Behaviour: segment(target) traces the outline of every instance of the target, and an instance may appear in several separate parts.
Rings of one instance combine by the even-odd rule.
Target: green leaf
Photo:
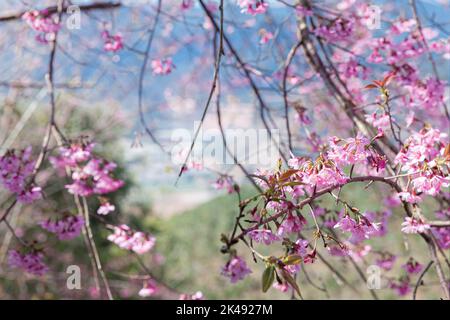
[[[271,286],[274,281],[275,277],[275,267],[272,265],[268,266],[268,268],[267,266],[262,275],[262,291],[266,293]]]
[[[295,280],[286,270],[282,269],[281,270],[281,274],[285,281],[291,285],[299,296],[300,297],[302,297],[301,294],[300,290]]]
[[[301,263],[302,259],[303,258],[299,255],[297,254],[293,254],[288,256],[283,259],[283,263],[286,265],[295,265]]]

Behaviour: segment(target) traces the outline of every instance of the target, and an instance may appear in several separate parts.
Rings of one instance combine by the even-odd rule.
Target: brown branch
[[[416,283],[413,293],[413,300],[416,300],[416,296],[419,286],[422,285],[422,280],[424,276],[429,269],[432,265],[435,262],[431,261],[430,261],[420,275]]]
[[[121,7],[123,5],[119,2],[108,2],[104,3],[94,3],[86,5],[80,5],[79,7],[81,11],[87,11],[107,9],[113,9]],[[27,12],[25,11],[21,11],[23,12],[18,12],[13,14],[2,16],[0,16],[0,22],[8,22],[16,20],[21,19],[23,15]],[[57,6],[51,6],[46,8],[45,8],[48,12],[49,14],[53,14],[59,11]],[[65,11],[67,10],[68,6],[63,6],[62,10]]]

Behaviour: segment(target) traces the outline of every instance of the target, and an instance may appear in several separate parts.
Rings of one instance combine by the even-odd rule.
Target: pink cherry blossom
[[[127,225],[123,224],[119,226],[114,226],[114,233],[108,236],[108,240],[116,244],[123,249],[129,250],[133,251],[138,254],[143,254],[147,252],[153,248],[155,244],[156,240],[152,235],[146,234],[142,232],[131,230]]]
[[[407,273],[412,274],[416,274],[420,273],[423,269],[423,265],[418,262],[412,258],[410,258],[402,267]]]
[[[262,243],[266,245],[270,245],[274,242],[281,240],[280,239],[277,235],[273,234],[270,230],[264,229],[255,229],[257,230],[253,230],[248,233],[249,237],[253,239],[253,241],[257,242],[258,243]]]
[[[340,229],[344,232],[351,232],[351,237],[347,240],[353,244],[357,244],[366,239],[369,239],[374,233],[378,231],[378,223],[371,223],[367,217],[363,216],[359,216],[357,221],[348,216],[343,217],[334,227]]]
[[[166,75],[170,74],[175,67],[173,63],[171,58],[167,58],[165,59],[156,59],[151,62],[151,66],[154,74],[157,75]]]
[[[279,227],[277,232],[278,236],[283,236],[289,233],[295,233],[301,231],[306,224],[307,222],[305,218],[303,216],[289,213],[287,217],[284,220]]]
[[[100,207],[98,208],[97,213],[100,215],[106,215],[115,210],[115,206],[109,203],[110,202],[104,202],[106,203],[102,203]]]
[[[31,147],[26,148],[26,149],[18,151],[14,150],[8,150],[4,155],[0,157],[0,183],[9,191],[16,194],[18,201],[22,203],[30,203],[42,197],[41,187],[36,186],[32,179],[33,171],[34,173],[35,162],[32,158],[32,151]]]
[[[101,35],[103,40],[104,40],[104,50],[108,52],[112,52],[115,53],[119,51],[124,48],[123,39],[122,34],[118,33],[114,35],[110,34],[110,32],[106,30],[104,30]]]
[[[329,24],[324,24],[317,27],[314,32],[317,36],[322,38],[329,42],[337,42],[341,41],[346,40],[353,34],[354,30],[354,20],[348,20],[343,18],[339,18],[334,20]]]
[[[235,283],[243,279],[249,274],[251,273],[251,271],[247,266],[245,262],[241,257],[237,256],[232,258],[231,258],[223,268],[221,274],[226,277],[230,279],[231,283]]]
[[[153,295],[158,292],[158,288],[156,283],[154,280],[150,279],[145,281],[144,282],[142,289],[141,288],[138,294],[141,297],[145,298]]]
[[[405,296],[411,292],[411,287],[409,283],[409,279],[407,278],[402,279],[404,280],[398,281],[391,281],[389,285],[389,287],[395,291],[399,296]]]
[[[260,32],[261,39],[260,40],[260,44],[265,44],[272,40],[274,36],[272,32],[265,30],[267,29],[261,29]]]
[[[237,0],[238,6],[242,9],[241,12],[246,13],[252,15],[262,14],[266,12],[268,8],[268,3],[263,0]]]
[[[401,231],[408,234],[419,233],[423,233],[430,229],[430,225],[427,224],[418,218],[406,217],[404,222],[402,223],[402,227]]]
[[[389,254],[383,254],[381,257],[376,260],[376,264],[381,268],[387,271],[391,270],[392,269],[397,258],[395,255]]]
[[[231,176],[220,176],[213,185],[213,187],[217,190],[225,189],[230,194],[236,191],[235,188],[235,184]]]
[[[33,251],[27,252],[22,253],[16,250],[10,250],[8,254],[8,263],[11,268],[17,268],[22,269],[28,273],[38,276],[42,276],[47,273],[49,269],[43,261],[44,256],[42,252],[37,251]]]
[[[57,235],[58,239],[63,240],[70,240],[76,237],[80,234],[81,230],[84,225],[84,221],[83,217],[79,216],[67,216],[57,220],[53,220],[49,219],[40,223],[40,226],[44,229]]]
[[[34,10],[23,13],[22,18],[31,28],[39,33],[36,37],[37,41],[44,44],[54,40],[55,34],[61,28],[60,24],[56,15],[50,14],[49,15],[48,10],[42,10],[40,11]]]
[[[192,0],[182,0],[181,7],[182,10],[187,10],[191,9],[194,5],[194,1]]]
[[[344,140],[334,137],[330,138],[329,141],[330,149],[327,154],[328,158],[334,161],[342,166],[356,164],[361,163],[365,163],[368,157],[371,156],[368,147],[370,145],[370,141],[361,134],[359,132],[356,138],[351,138]]]
[[[92,151],[94,144],[73,143],[66,147],[60,148],[58,157],[51,157],[50,161],[55,168],[61,172],[66,169],[72,170],[72,183],[65,186],[69,193],[75,194],[80,196],[87,197],[95,194],[102,195],[116,191],[124,185],[124,181],[113,178],[112,173],[118,166],[114,163],[93,155]]]

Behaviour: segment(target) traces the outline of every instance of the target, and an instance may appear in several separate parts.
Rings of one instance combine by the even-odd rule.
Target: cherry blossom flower
[[[127,225],[123,224],[119,226],[114,226],[114,233],[108,236],[108,240],[116,244],[123,249],[129,250],[133,251],[138,254],[143,254],[147,252],[153,248],[156,242],[156,238],[148,234],[142,232],[131,230]]]
[[[329,42],[337,42],[341,41],[346,40],[354,33],[354,20],[349,20],[342,18],[338,18],[331,23],[327,25],[320,25],[313,31],[317,36],[322,38]]]
[[[347,215],[340,220],[334,227],[340,229],[344,232],[351,232],[351,237],[347,240],[353,244],[357,244],[366,239],[369,239],[378,229],[378,223],[371,223],[368,218],[362,215],[358,216],[358,222]]]
[[[268,3],[263,0],[237,0],[237,3],[242,10],[241,11],[242,13],[246,13],[252,15],[262,14],[266,12],[268,8]]]
[[[396,155],[395,162],[402,165],[402,171],[410,174],[412,178],[412,184],[416,193],[424,193],[433,196],[437,195],[442,189],[450,186],[450,176],[442,169],[448,161],[443,155],[446,145],[445,141],[448,136],[436,129],[429,128],[425,128],[409,137],[405,144],[406,146]]]
[[[115,210],[115,206],[109,203],[110,202],[104,202],[106,203],[102,203],[100,207],[98,208],[97,213],[100,215],[106,215]]]
[[[411,19],[407,20],[400,20],[393,23],[391,27],[391,31],[395,34],[398,34],[410,32],[414,29],[416,25],[416,21],[414,19]]]
[[[390,195],[385,198],[384,200],[384,204],[385,206],[393,208],[398,206],[401,204],[401,200],[399,196],[395,194],[394,195]]]
[[[421,220],[417,218],[407,217],[406,217],[404,222],[402,223],[402,227],[401,231],[408,234],[419,233],[423,233],[430,229],[430,225],[429,225],[425,223]]]
[[[386,113],[381,114],[383,115],[379,115],[375,112],[370,115],[366,115],[366,120],[374,126],[375,128],[384,130],[390,128],[390,119],[388,114]]]
[[[191,9],[194,5],[194,4],[193,0],[182,0],[181,7],[182,10],[187,10]]]
[[[399,296],[404,296],[408,295],[411,291],[411,287],[408,278],[405,278],[399,281],[391,281],[389,287],[395,291]]]
[[[259,33],[260,33],[261,38],[260,40],[260,44],[265,44],[267,43],[274,38],[274,36],[272,32],[265,30],[267,29],[261,29]]]
[[[306,220],[303,216],[295,214],[289,213],[288,215],[281,224],[278,229],[277,233],[280,237],[289,233],[296,233],[302,230],[304,225],[308,224]]]
[[[93,156],[92,151],[94,144],[74,143],[67,147],[60,148],[58,157],[51,157],[50,161],[55,168],[61,172],[67,168],[72,170],[72,176],[73,182],[65,186],[69,193],[75,194],[80,196],[87,197],[95,194],[102,195],[116,191],[124,185],[124,181],[112,178],[112,171],[116,169],[117,165],[115,163]]]
[[[55,33],[59,31],[61,27],[56,15],[49,14],[48,10],[42,10],[40,11],[34,10],[23,13],[22,19],[33,29],[39,33],[36,37],[37,41],[45,44],[55,39]]]
[[[285,282],[281,283],[277,282],[279,281],[275,281],[273,285],[274,288],[284,293],[288,291],[290,287],[288,283]]]
[[[141,288],[138,294],[141,297],[145,298],[153,295],[158,292],[158,288],[156,283],[154,280],[150,279],[145,281],[144,282],[142,289]]]
[[[434,226],[431,230],[436,239],[439,246],[441,248],[445,250],[450,248],[450,228],[436,228]]]
[[[249,274],[251,273],[251,271],[247,266],[245,262],[241,257],[237,256],[232,258],[231,258],[223,268],[221,274],[226,277],[230,279],[231,283],[235,283],[243,279]]]
[[[402,267],[407,273],[412,274],[416,274],[420,273],[423,269],[423,265],[418,262],[413,258],[410,258]]]
[[[392,269],[394,265],[397,258],[395,255],[389,254],[382,254],[382,256],[376,260],[376,265],[385,270],[388,271]]]
[[[108,32],[110,31],[104,30],[101,35],[104,41],[104,50],[108,52],[112,52],[115,53],[119,51],[124,48],[123,39],[122,35],[120,33],[113,35]]]
[[[422,198],[414,193],[408,192],[400,192],[399,194],[398,192],[398,197],[403,201],[414,204],[422,201]]]
[[[226,189],[229,194],[230,194],[236,191],[235,186],[235,184],[231,176],[220,176],[217,180],[213,185],[213,187],[217,190]]]
[[[342,140],[336,137],[331,137],[329,140],[330,149],[327,154],[328,158],[334,161],[342,166],[355,164],[362,163],[366,163],[367,158],[371,155],[368,148],[371,142],[360,133],[359,132],[356,138],[351,138],[344,140]]]
[[[273,234],[271,230],[265,229],[255,229],[257,230],[253,230],[248,233],[249,237],[253,239],[253,241],[257,242],[258,243],[264,243],[265,245],[269,245],[273,243],[274,242],[281,240],[280,239],[277,235]]]
[[[304,258],[308,255],[308,251],[307,251],[309,244],[309,243],[307,240],[303,239],[299,239],[295,241],[293,248],[294,252]]]
[[[22,203],[30,203],[42,197],[41,188],[37,186],[31,181],[35,165],[35,161],[31,159],[32,147],[27,147],[27,148],[19,151],[13,150],[8,150],[4,155],[0,157],[0,183],[9,191],[16,194],[18,201]]]
[[[83,217],[79,216],[67,216],[63,218],[53,221],[50,219],[41,222],[40,225],[43,229],[56,234],[59,240],[70,240],[76,237],[80,234],[81,230],[84,225],[84,221]]]
[[[167,58],[165,59],[158,59],[152,60],[151,65],[154,74],[157,75],[166,75],[170,74],[175,67],[173,63],[171,58]]]
[[[28,273],[38,276],[42,276],[48,272],[48,268],[43,261],[44,256],[42,252],[37,251],[33,251],[22,253],[16,250],[10,250],[8,254],[8,263],[11,268],[17,268],[22,269]]]

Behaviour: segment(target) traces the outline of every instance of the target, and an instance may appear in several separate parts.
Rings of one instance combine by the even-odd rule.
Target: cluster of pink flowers
[[[159,75],[166,75],[170,74],[175,67],[171,58],[168,58],[164,59],[158,59],[152,60],[151,65],[154,74]]]
[[[266,12],[268,8],[268,3],[263,0],[237,0],[238,6],[242,9],[241,12],[253,15],[262,14]]]
[[[268,245],[272,244],[272,243],[280,240],[280,238],[271,231],[267,229],[258,229],[248,232],[248,236],[254,241],[258,243],[264,243],[262,244]]]
[[[247,267],[246,263],[241,257],[237,256],[231,258],[223,268],[221,274],[226,277],[230,279],[231,283],[235,283],[240,280],[244,279],[245,277],[251,273],[251,270]]]
[[[6,189],[13,193],[15,193],[19,202],[26,203],[30,203],[42,197],[41,188],[36,186],[32,181],[32,175],[34,170],[35,162],[31,157],[32,155],[32,147],[27,147],[26,149],[18,151],[14,150],[8,150],[0,159],[0,181]]]
[[[131,230],[126,224],[123,224],[119,226],[114,226],[114,233],[108,236],[109,241],[113,242],[121,248],[124,249],[133,251],[138,254],[143,254],[147,252],[153,248],[156,242],[156,238],[150,235],[143,232]]]
[[[98,209],[97,212],[99,215],[106,215],[115,210],[115,206],[106,201],[107,202],[102,203]]]
[[[400,296],[405,296],[411,292],[411,286],[409,282],[409,278],[407,277],[403,278],[398,281],[391,281],[389,285],[391,289],[392,289]]]
[[[432,227],[431,230],[437,241],[437,244],[443,249],[450,249],[450,228],[444,228]],[[448,208],[436,212],[436,217],[439,219],[446,221],[450,220],[450,208]]]
[[[181,7],[182,10],[187,10],[191,9],[194,5],[194,4],[193,0],[182,0]]]
[[[353,35],[354,31],[354,27],[355,22],[351,19],[339,18],[327,25],[321,25],[316,28],[314,32],[317,36],[322,38],[329,42],[337,42],[347,40]]]
[[[322,154],[315,162],[304,158],[295,157],[288,160],[288,165],[293,169],[299,170],[295,178],[312,188],[322,189],[331,186],[345,184],[349,178],[337,167],[335,163]]]
[[[423,233],[430,229],[430,225],[426,224],[425,222],[418,218],[408,217],[406,217],[404,222],[402,223],[402,227],[401,231],[405,233],[411,234],[418,233]]]
[[[413,258],[411,258],[401,267],[409,274],[416,274],[420,273],[423,269],[423,265],[418,262]]]
[[[158,291],[157,283],[152,279],[151,279],[144,281],[142,289],[139,291],[138,295],[141,297],[145,298],[153,295],[157,293]]]
[[[355,138],[349,138],[344,140],[336,137],[331,137],[329,140],[329,144],[330,148],[327,154],[328,158],[334,161],[341,168],[348,165],[364,164],[363,168],[369,168],[372,174],[382,173],[384,171],[387,162],[385,157],[378,154],[371,146],[371,142],[359,132]],[[383,135],[380,132],[378,136]]]
[[[8,263],[10,267],[14,268],[18,268],[22,269],[28,273],[38,276],[42,276],[47,273],[49,269],[43,261],[44,256],[42,252],[37,251],[33,251],[22,253],[16,250],[10,250],[8,256]]]
[[[402,64],[420,56],[425,52],[423,45],[418,39],[418,38],[410,34],[406,37],[401,37],[402,41],[398,42],[390,37],[384,37],[375,39],[374,43],[372,46],[373,50],[371,54],[367,59],[368,62],[373,63],[388,63],[392,65],[400,66]]]
[[[381,237],[385,236],[387,233],[388,220],[391,215],[392,215],[392,211],[386,210],[386,211],[376,212],[369,211],[364,214],[367,219],[372,223],[376,223],[377,227],[377,230],[372,233],[372,236]]]
[[[383,131],[390,127],[390,119],[388,114],[386,113],[381,114],[381,115],[375,112],[373,113],[365,116],[366,120],[376,128]]]
[[[50,232],[55,233],[60,240],[71,240],[79,235],[84,224],[84,219],[80,216],[73,216],[71,215],[55,221],[49,219],[40,223],[41,227]]]
[[[224,176],[220,176],[213,185],[213,186],[216,190],[220,190],[224,189],[227,190],[228,193],[233,193],[235,190],[235,186],[236,186],[232,178],[233,177],[222,175]]]
[[[92,151],[94,144],[72,143],[70,146],[61,148],[59,157],[51,157],[49,161],[61,172],[68,167],[72,172],[73,183],[65,186],[70,193],[85,197],[95,194],[100,195],[107,194],[116,191],[124,185],[124,181],[112,178],[112,171],[116,169],[116,164],[97,157],[93,156]]]
[[[377,259],[376,260],[376,265],[385,270],[388,271],[392,269],[394,265],[397,258],[396,256],[388,253],[384,253]]]
[[[302,216],[301,215],[293,214],[290,211],[287,216],[283,221],[279,227],[277,231],[277,235],[281,236],[285,235],[289,233],[296,233],[301,231],[304,225],[308,224],[307,223],[306,219]]]
[[[351,237],[347,240],[353,244],[357,244],[361,242],[366,239],[369,239],[378,229],[378,225],[370,222],[368,218],[363,215],[358,215],[357,221],[347,215],[340,220],[334,227],[340,229],[344,232],[351,232]]]
[[[119,51],[124,47],[122,35],[118,33],[118,34],[113,35],[108,32],[110,31],[104,30],[101,34],[102,38],[104,41],[104,50],[108,52],[112,52],[115,53]]]
[[[34,30],[40,32],[36,37],[37,42],[46,43],[53,41],[55,33],[60,29],[60,25],[57,19],[56,15],[49,14],[48,10],[36,11],[38,10],[34,10],[23,13],[22,19]]]
[[[449,173],[445,171],[444,167],[450,162],[450,158],[444,155],[444,152],[448,135],[440,132],[439,130],[430,128],[423,128],[420,132],[416,133],[409,137],[405,144],[405,146],[396,157],[395,162],[401,165],[402,171],[410,174],[413,190],[409,191],[413,194],[424,193],[433,196],[437,195],[443,187],[448,187],[450,183]],[[411,202],[419,199],[411,199]],[[408,195],[403,194],[404,198]]]
[[[404,87],[409,91],[409,96],[404,99],[408,106],[412,107],[416,107],[427,110],[432,109],[438,108],[444,102],[445,83],[433,78],[429,78],[424,82],[418,80],[413,83]]]
[[[260,44],[265,44],[267,43],[274,38],[274,36],[272,32],[268,31],[265,29],[261,29],[260,32],[261,39],[260,40]]]

